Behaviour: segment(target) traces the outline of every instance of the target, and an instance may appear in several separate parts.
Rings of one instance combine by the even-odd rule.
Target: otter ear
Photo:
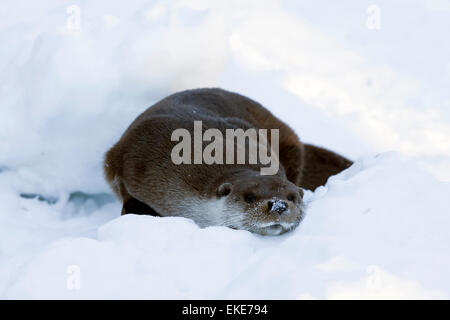
[[[302,197],[303,199],[304,194],[304,190],[300,187],[298,187],[298,191],[301,199]]]
[[[229,195],[231,192],[232,185],[229,183],[224,183],[220,185],[217,190],[217,196],[219,196],[220,197]]]

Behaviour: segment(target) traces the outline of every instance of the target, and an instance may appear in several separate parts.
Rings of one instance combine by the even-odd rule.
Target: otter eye
[[[293,194],[289,194],[287,198],[288,201],[294,202],[296,200],[296,196]]]
[[[244,195],[244,200],[248,203],[253,203],[256,199],[256,198],[253,194],[249,193],[248,193]]]

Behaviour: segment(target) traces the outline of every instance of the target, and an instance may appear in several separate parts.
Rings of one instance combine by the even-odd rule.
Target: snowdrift
[[[66,199],[53,204],[37,199],[28,199],[2,195],[2,203],[10,204],[10,208],[1,216],[2,234],[2,250],[9,259],[3,260],[1,288],[5,298],[178,298],[217,298],[441,298],[448,297],[450,260],[448,254],[450,216],[447,205],[442,201],[450,192],[450,184],[439,181],[415,162],[395,153],[363,157],[350,168],[339,175],[331,178],[329,184],[305,195],[308,206],[307,214],[299,229],[280,237],[265,237],[221,227],[198,228],[192,221],[182,218],[162,218],[133,215],[117,217],[120,207],[116,202],[104,203],[96,195],[84,201],[76,214],[64,219],[57,212],[66,212],[75,206],[74,200]],[[78,279],[75,287],[71,286],[75,269]],[[81,213],[90,206],[89,213]]]
[[[448,60],[450,45],[438,35],[450,28],[450,8],[440,1],[397,3],[378,1],[382,13],[381,28],[376,31],[365,27],[366,10],[356,1],[341,4],[277,1],[236,2],[171,1],[130,1],[124,4],[99,1],[72,6],[53,0],[34,2],[4,1],[0,15],[0,202],[0,298],[177,298],[181,299],[270,298],[308,299],[321,298],[450,298],[450,213],[447,199],[450,192],[450,66]],[[201,86],[218,86],[244,94],[262,103],[293,128],[304,141],[328,147],[355,160],[354,166],[329,180],[327,185],[305,195],[308,213],[298,229],[281,237],[265,237],[221,227],[200,228],[188,219],[120,215],[120,205],[103,179],[102,161],[105,151],[115,142],[133,119],[150,105],[174,91]],[[324,5],[333,13],[324,18]]]

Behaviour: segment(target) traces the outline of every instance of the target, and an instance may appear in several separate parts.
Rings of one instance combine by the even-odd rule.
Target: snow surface
[[[409,298],[450,298],[450,220],[448,200],[450,191],[450,42],[446,36],[450,27],[450,3],[444,0],[418,1],[377,1],[380,17],[380,29],[367,28],[369,1],[340,1],[181,1],[74,1],[72,5],[55,0],[38,1],[3,0],[0,15],[0,106],[3,116],[0,123],[0,298]],[[299,133],[302,140],[329,147],[356,160],[353,166],[313,192],[306,192],[307,215],[298,229],[280,237],[265,237],[221,227],[200,228],[188,219],[128,215],[120,217],[120,206],[102,177],[102,155],[119,137],[133,119],[148,106],[174,91],[203,86],[218,86],[245,94],[264,104]]]

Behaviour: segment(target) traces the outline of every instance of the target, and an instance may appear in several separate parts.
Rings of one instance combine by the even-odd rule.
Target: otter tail
[[[322,148],[307,144],[305,144],[305,164],[303,170],[303,176],[300,185],[301,187],[309,190],[313,190],[322,185],[325,185],[330,176],[337,174],[351,166],[353,162],[331,151]]]

